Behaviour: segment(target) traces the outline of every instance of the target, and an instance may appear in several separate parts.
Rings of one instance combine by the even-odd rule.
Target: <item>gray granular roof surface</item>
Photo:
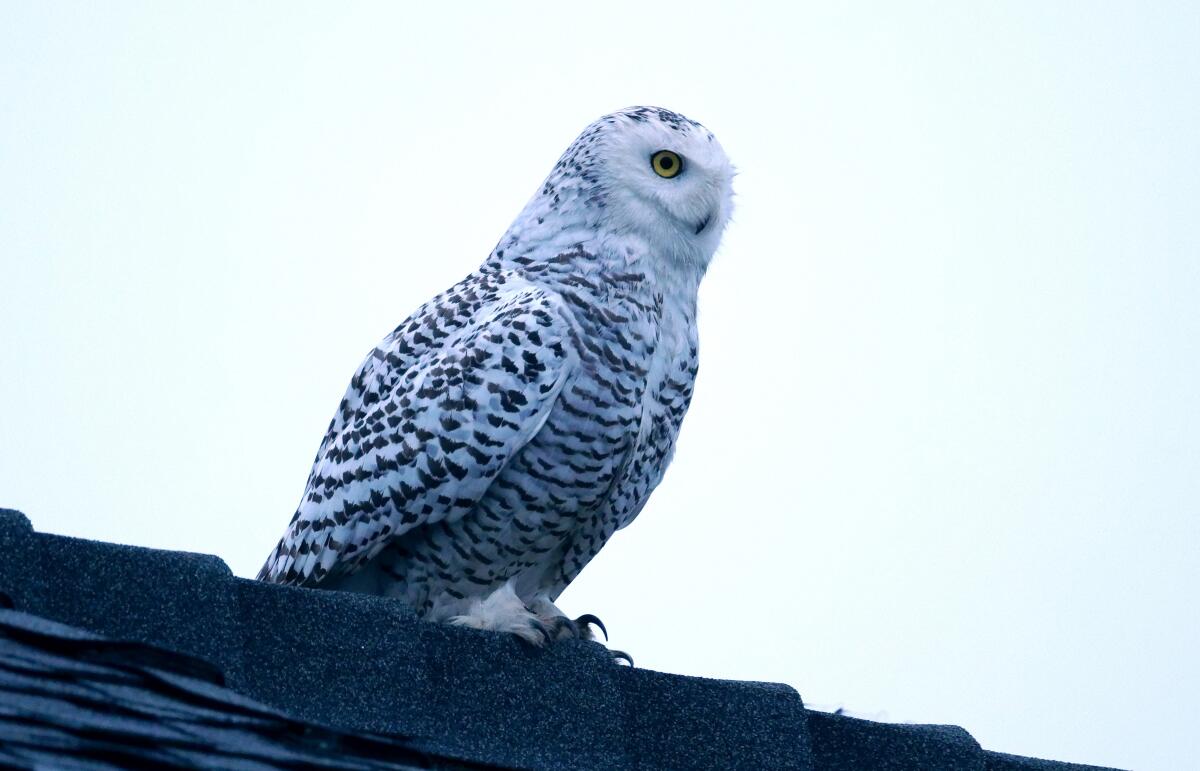
[[[397,601],[360,595],[283,587],[236,578],[217,557],[125,546],[36,533],[21,513],[0,509],[0,603],[16,610],[0,612],[0,749],[0,761],[55,767],[104,768],[146,765],[194,768],[361,768],[702,769],[1077,771],[1097,768],[984,751],[968,732],[956,726],[888,724],[807,710],[797,692],[786,685],[684,677],[617,665],[600,644],[578,641],[535,650],[506,635],[422,623]]]
[[[0,761],[7,766],[102,768],[151,765],[156,768],[309,768],[396,771],[420,768],[460,769],[477,767],[427,754],[403,737],[345,732],[309,724],[223,688],[221,673],[204,662],[142,644],[109,640],[72,627],[8,609],[0,609]]]

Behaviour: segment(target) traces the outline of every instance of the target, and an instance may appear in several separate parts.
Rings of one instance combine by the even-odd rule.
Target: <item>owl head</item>
[[[679,114],[657,107],[633,107],[602,117],[589,126],[566,151],[534,199],[557,215],[583,214],[592,227],[609,234],[643,240],[649,252],[703,270],[712,258],[732,211],[732,180],[736,172],[715,136],[702,125]]]

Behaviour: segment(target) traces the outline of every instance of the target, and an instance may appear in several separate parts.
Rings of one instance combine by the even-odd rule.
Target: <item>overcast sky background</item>
[[[992,750],[1142,769],[1189,768],[1200,755],[1200,141],[1200,7],[1193,3],[894,4],[722,8],[695,3],[492,6],[340,3],[2,3],[0,21],[0,505],[23,509],[41,531],[219,555],[242,577],[255,573],[296,506],[319,439],[361,357],[418,304],[477,267],[571,139],[596,116],[632,104],[666,105],[708,125],[739,167],[736,215],[701,293],[701,374],[673,467],[636,524],[619,533],[562,598],[565,611],[597,613],[640,666],[704,676],[789,682],[813,705],[885,720],[958,723]]]

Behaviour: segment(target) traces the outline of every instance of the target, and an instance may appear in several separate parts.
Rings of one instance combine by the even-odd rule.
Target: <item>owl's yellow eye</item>
[[[664,178],[672,178],[678,175],[683,170],[683,160],[679,155],[672,151],[668,150],[661,150],[656,152],[652,155],[650,160],[651,166],[655,173]]]

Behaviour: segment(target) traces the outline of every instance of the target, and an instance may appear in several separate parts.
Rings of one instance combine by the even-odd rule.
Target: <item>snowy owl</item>
[[[537,645],[564,637],[591,637],[592,615],[569,619],[553,604],[559,595],[616,531],[633,521],[665,474],[698,370],[697,291],[731,214],[733,168],[713,134],[693,120],[662,108],[635,107],[599,118],[572,143],[480,268],[421,307],[371,351],[355,375],[324,437],[297,511],[257,578],[276,583],[363,592],[402,598],[424,619],[513,633]]]

